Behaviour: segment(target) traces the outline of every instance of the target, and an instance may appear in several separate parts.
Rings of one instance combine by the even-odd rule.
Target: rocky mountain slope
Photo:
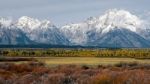
[[[102,15],[98,17],[91,17],[84,21],[80,23],[66,25],[59,28],[52,23],[51,21],[47,20],[40,20],[25,16],[22,17],[15,21],[7,18],[0,18],[0,44],[3,45],[7,45],[28,44],[41,44],[62,45],[74,45],[89,46],[110,47],[150,47],[150,34],[149,30],[150,30],[148,22],[139,18],[139,17],[125,10],[121,10],[113,9],[107,11]]]

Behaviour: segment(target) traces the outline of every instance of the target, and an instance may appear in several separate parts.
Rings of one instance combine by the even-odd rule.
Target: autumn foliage
[[[123,57],[128,58],[126,57],[130,58],[145,59],[150,59],[150,49],[63,49],[59,48],[61,49],[57,49],[53,48],[55,49],[0,49],[0,54],[1,56],[12,57],[21,57],[19,56],[24,57]]]

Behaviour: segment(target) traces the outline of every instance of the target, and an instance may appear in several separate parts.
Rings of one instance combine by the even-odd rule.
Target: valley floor
[[[72,49],[1,49],[0,52],[0,84],[150,84],[150,49],[143,49],[139,50],[135,49],[119,49],[115,50],[99,49],[94,50],[90,49],[78,49],[80,50]]]
[[[108,58],[104,57],[7,57],[3,58],[0,58],[0,63],[6,63],[4,62],[10,63],[14,63],[18,64],[32,62],[40,62],[44,63],[48,66],[51,67],[61,65],[67,65],[71,64],[76,65],[85,65],[90,66],[105,65],[114,65],[120,63],[134,63],[132,62],[136,63],[145,64],[150,64],[150,59],[143,59],[127,58],[116,58],[106,57]]]
[[[142,59],[126,58],[110,58],[94,57],[41,57],[43,58],[39,57],[36,57],[35,59],[48,65],[48,66],[63,65],[69,64],[80,65],[87,65],[91,66],[102,65],[113,65],[119,63],[131,63],[133,62],[143,64],[150,64],[150,60],[148,59]]]

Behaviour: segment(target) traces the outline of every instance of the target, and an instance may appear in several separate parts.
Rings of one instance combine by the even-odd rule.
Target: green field
[[[36,57],[37,60],[45,63],[49,66],[61,65],[68,64],[83,65],[93,65],[91,66],[98,65],[112,65],[122,62],[130,63],[132,62],[143,63],[150,64],[150,60],[148,59],[143,59],[143,60],[131,58],[106,58],[92,57],[46,57],[40,58],[42,57]]]

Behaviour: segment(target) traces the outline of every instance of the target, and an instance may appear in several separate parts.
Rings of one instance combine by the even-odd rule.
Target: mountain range
[[[142,48],[150,47],[150,30],[149,26],[148,21],[143,20],[137,16],[133,14],[128,11],[124,10],[111,9],[111,10],[106,11],[103,15],[96,17],[91,17],[84,21],[79,23],[73,24],[63,25],[65,26],[59,27],[55,26],[51,21],[47,20],[40,20],[25,16],[23,16],[17,20],[14,20],[6,18],[1,17],[0,20],[0,45],[33,45],[37,44],[38,45],[42,44],[59,45],[75,46],[77,45],[84,46],[88,46],[109,47],[113,47]]]

